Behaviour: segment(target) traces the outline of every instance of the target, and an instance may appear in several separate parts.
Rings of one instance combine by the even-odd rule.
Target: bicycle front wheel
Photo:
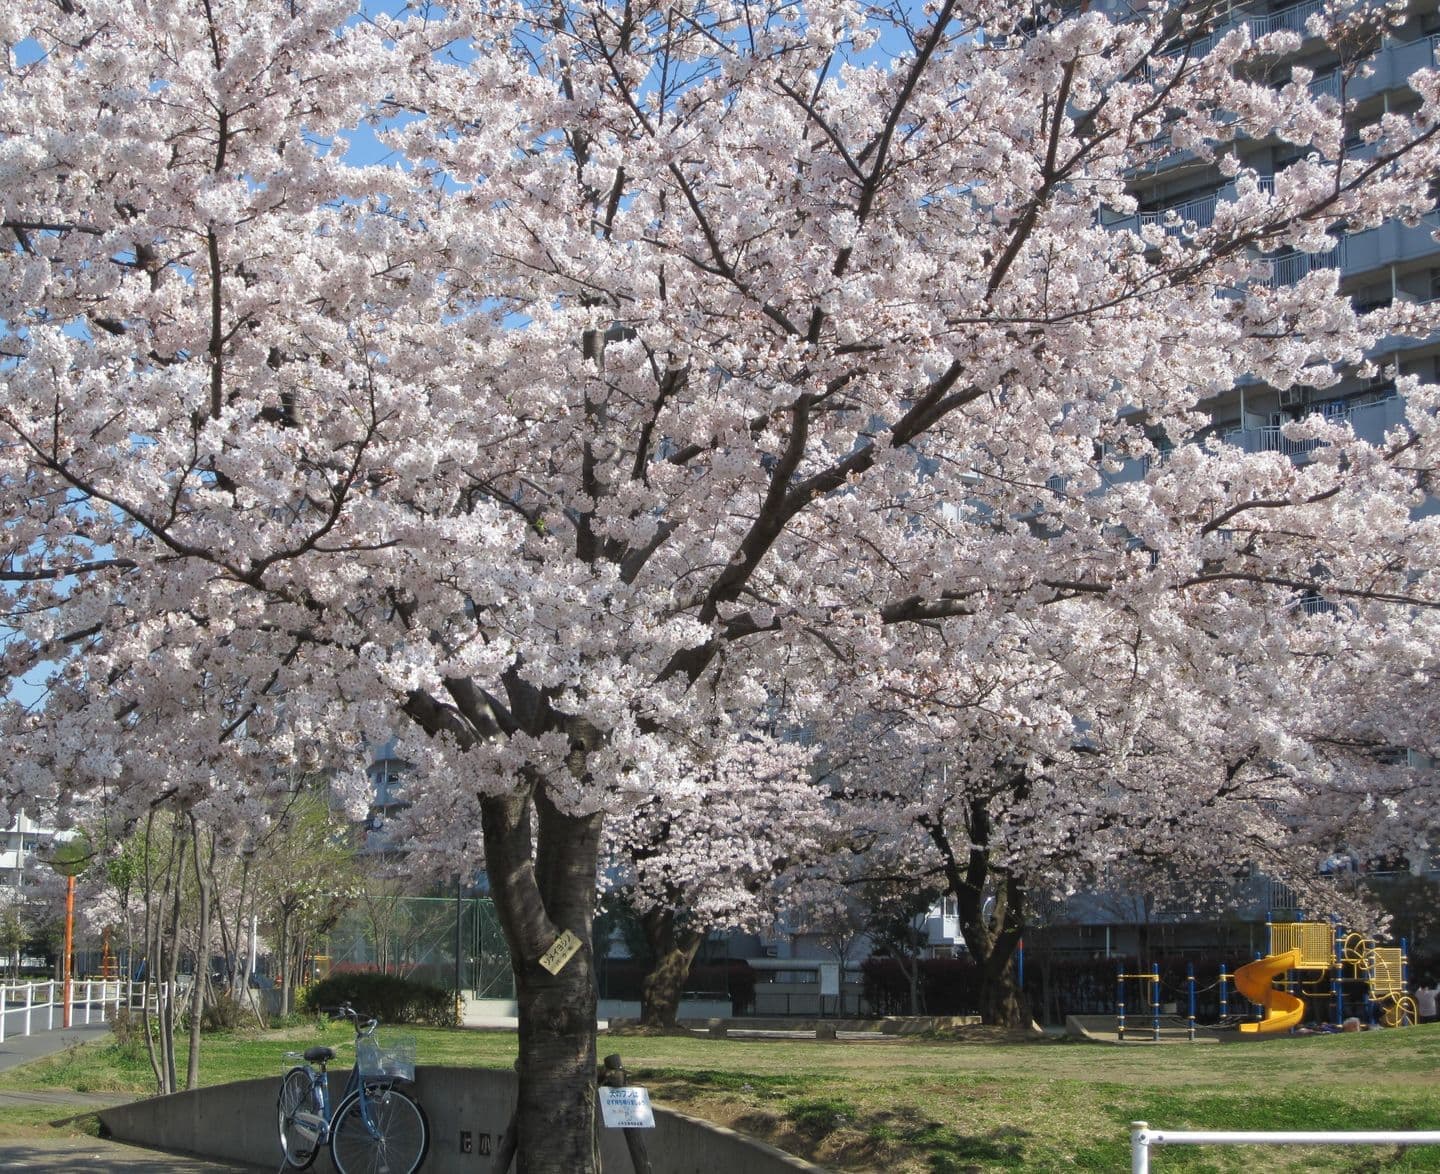
[[[367,1088],[363,1102],[358,1092],[347,1096],[336,1111],[331,1132],[331,1154],[338,1174],[412,1174],[424,1158],[428,1142],[428,1123],[419,1105],[404,1094],[391,1088]]]
[[[277,1102],[279,1137],[285,1164],[296,1169],[306,1169],[313,1163],[318,1149],[316,1132],[313,1124],[308,1128],[295,1118],[298,1111],[316,1112],[312,1074],[305,1067],[296,1067],[287,1072],[282,1082]]]

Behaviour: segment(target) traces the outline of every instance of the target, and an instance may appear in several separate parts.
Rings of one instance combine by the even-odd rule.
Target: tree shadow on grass
[[[994,1129],[982,1134],[965,1134],[941,1123],[917,1118],[900,1127],[900,1137],[907,1148],[922,1155],[934,1174],[967,1174],[971,1171],[1011,1168],[1020,1169],[1028,1166],[1024,1141],[1030,1134],[1026,1131],[1007,1127]]]
[[[921,1159],[934,1174],[968,1174],[973,1171],[1026,1168],[1028,1164],[1024,1140],[1031,1135],[1022,1130],[1002,1128],[975,1135],[966,1134],[911,1110],[860,1114],[839,1098],[810,1098],[793,1101],[786,1109],[783,1123],[769,1117],[770,1134],[784,1149],[802,1149],[818,1161],[879,1169],[903,1159]],[[766,1122],[757,1118],[740,1124],[763,1133]],[[775,1137],[776,1124],[788,1125],[789,1136]]]

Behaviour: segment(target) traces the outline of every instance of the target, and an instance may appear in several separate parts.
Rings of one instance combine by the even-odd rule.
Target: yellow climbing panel
[[[1271,923],[1270,952],[1277,955],[1293,950],[1300,951],[1300,960],[1294,969],[1310,969],[1327,970],[1334,965],[1334,950],[1335,934],[1331,924],[1320,922]]]
[[[1373,951],[1373,959],[1370,984],[1372,997],[1378,1000],[1385,997],[1404,993],[1404,961],[1402,951],[1398,948],[1377,947]]]

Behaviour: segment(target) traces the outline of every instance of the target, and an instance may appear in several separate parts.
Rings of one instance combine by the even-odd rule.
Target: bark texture
[[[592,940],[594,890],[602,816],[566,816],[537,791],[534,795],[485,800],[482,817],[492,892],[513,959],[519,1017],[519,1096],[516,1114],[517,1168],[521,1174],[599,1174],[594,1131],[596,1074],[595,1024],[597,1007]],[[580,939],[580,950],[554,975],[539,963],[542,954],[565,929]]]
[[[643,929],[654,960],[642,983],[641,1018],[642,1025],[658,1028],[671,1028],[677,1025],[679,1005],[686,981],[703,938],[700,933],[677,925],[674,911],[670,909],[656,909],[648,912],[642,918]]]

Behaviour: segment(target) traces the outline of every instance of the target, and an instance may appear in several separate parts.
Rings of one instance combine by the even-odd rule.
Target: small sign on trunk
[[[561,933],[539,959],[540,965],[552,975],[558,974],[580,949],[581,941],[574,933],[567,929]]]

